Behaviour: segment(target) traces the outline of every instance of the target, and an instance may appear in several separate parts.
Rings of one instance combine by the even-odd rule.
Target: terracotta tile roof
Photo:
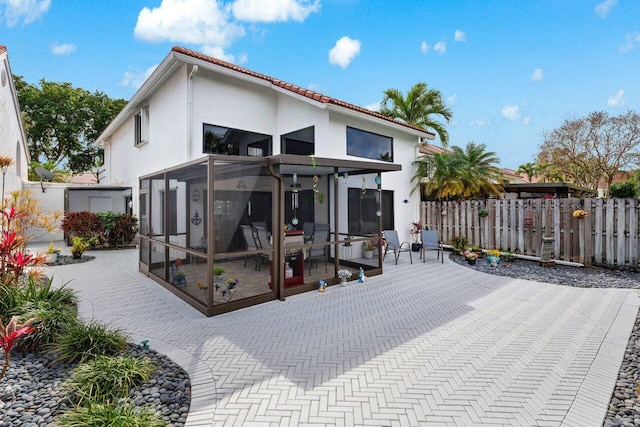
[[[327,96],[299,86],[259,73],[250,70],[205,54],[181,47],[175,46],[171,51],[182,54],[226,68],[243,74],[261,79],[269,82],[273,85],[313,100],[321,103],[334,105],[349,109],[360,113],[375,117],[380,119],[434,136],[433,132],[425,131],[424,129],[401,122],[382,115],[377,112]]]
[[[7,47],[3,45],[0,45],[0,53],[6,53],[7,51]]]
[[[441,147],[430,144],[424,144],[419,147],[419,152],[422,154],[428,155],[432,155],[438,153],[442,153],[450,151]]]

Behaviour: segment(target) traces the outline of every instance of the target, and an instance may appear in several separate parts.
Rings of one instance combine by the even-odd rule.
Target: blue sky
[[[499,156],[503,167],[516,168],[520,164],[534,160],[545,132],[560,126],[564,120],[580,117],[594,111],[606,111],[613,115],[640,108],[640,4],[637,0],[458,1],[454,0],[244,0],[222,1],[200,0],[0,0],[0,43],[7,46],[13,72],[32,84],[43,78],[105,93],[112,97],[129,99],[155,66],[177,45],[210,54],[254,70],[357,105],[373,108],[381,100],[383,91],[391,86],[405,92],[419,80],[441,91],[454,115],[449,127],[450,144],[463,147],[470,141],[482,143]]]

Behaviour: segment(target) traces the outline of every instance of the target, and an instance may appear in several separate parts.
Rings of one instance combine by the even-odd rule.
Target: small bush
[[[636,198],[638,195],[638,189],[633,181],[626,181],[620,182],[612,183],[609,190],[609,198]]]
[[[70,325],[78,322],[76,316],[75,310],[67,306],[61,305],[57,303],[48,301],[40,301],[36,302],[26,302],[18,311],[17,315],[23,320],[34,317],[38,319],[32,326],[36,328],[36,331],[26,336],[17,344],[17,348],[22,351],[30,352],[34,352],[54,342],[64,329]]]
[[[104,234],[104,228],[101,220],[96,213],[85,211],[79,212],[70,212],[66,213],[62,221],[61,227],[64,233],[70,237],[77,236],[86,239],[90,239]]]
[[[52,352],[57,354],[56,361],[72,363],[82,363],[92,359],[98,356],[107,356],[114,355],[121,352],[126,348],[127,340],[127,336],[122,332],[118,330],[110,330],[105,326],[94,321],[87,324],[79,322],[67,326],[57,338],[55,342],[48,346],[47,349]]]
[[[469,243],[466,237],[462,236],[454,236],[451,240],[451,244],[453,248],[457,253],[461,253],[465,251],[469,246]]]
[[[65,412],[57,421],[57,425],[61,427],[102,427],[106,426],[115,427],[162,427],[166,424],[154,415],[151,408],[147,410],[141,410],[128,403],[120,405],[108,404],[89,403],[84,407],[78,406]]]
[[[30,304],[32,308],[41,303],[46,303],[63,307],[71,311],[75,311],[77,298],[74,291],[64,286],[56,289],[52,287],[52,279],[45,281],[32,277],[28,277],[25,283],[12,286],[0,286],[0,317],[4,323],[13,315],[18,315],[22,316],[27,307],[23,306]]]
[[[101,403],[116,402],[120,399],[127,397],[131,388],[139,386],[150,379],[155,370],[153,362],[149,359],[141,359],[126,355],[114,357],[98,356],[90,361],[80,365],[75,369],[71,377],[65,382],[65,386],[70,393],[73,401],[80,405],[91,403]]]

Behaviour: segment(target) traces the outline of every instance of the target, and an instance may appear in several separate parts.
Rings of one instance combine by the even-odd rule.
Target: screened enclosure
[[[382,273],[381,228],[393,223],[393,193],[381,187],[382,172],[399,170],[400,166],[388,163],[350,161],[295,155],[256,157],[210,155],[201,159],[139,178],[138,212],[140,220],[139,264],[141,272],[154,279],[206,315],[213,315],[316,289],[320,280],[330,285],[337,283],[336,271],[348,268],[356,281],[361,270],[370,276]],[[363,249],[372,246],[373,256]]]

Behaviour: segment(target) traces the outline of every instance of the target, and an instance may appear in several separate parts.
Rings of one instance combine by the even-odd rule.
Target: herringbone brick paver
[[[189,372],[194,391],[187,426],[369,425],[373,426],[456,425],[498,426],[515,425],[601,425],[639,304],[636,291],[609,289],[580,289],[487,275],[450,263],[385,264],[385,273],[360,284],[329,288],[326,293],[308,293],[207,319],[158,285],[138,273],[136,251],[93,252],[97,259],[88,263],[50,268],[55,280],[79,290],[81,317],[96,319],[129,332],[133,340],[149,339],[151,347],[169,356]]]

